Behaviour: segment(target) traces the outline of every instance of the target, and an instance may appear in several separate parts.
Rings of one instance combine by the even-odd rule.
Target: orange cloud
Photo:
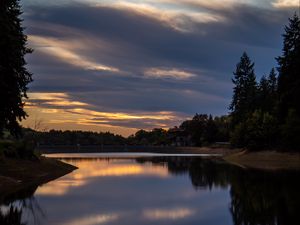
[[[23,126],[41,130],[49,129],[76,130],[109,131],[126,136],[136,132],[139,129],[134,127],[134,123],[143,124],[147,127],[157,127],[168,128],[171,122],[172,123],[176,124],[183,119],[174,112],[165,111],[153,112],[104,112],[88,109],[90,105],[81,101],[72,100],[68,94],[64,93],[40,93],[37,92],[33,93],[29,93],[29,98],[25,105],[25,109],[29,116],[27,119],[22,122]],[[39,128],[35,127],[38,121]]]

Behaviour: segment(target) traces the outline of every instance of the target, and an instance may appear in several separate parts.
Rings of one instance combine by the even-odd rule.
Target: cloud
[[[41,106],[46,107],[44,106],[52,107],[50,106],[57,107],[67,107],[67,108],[71,107],[88,106],[88,104],[83,102],[75,101],[73,101],[69,99],[69,95],[66,93],[40,93],[34,92],[36,93],[29,93],[28,96],[30,99],[26,104],[27,107]]]
[[[194,30],[188,25],[189,21],[194,21],[198,23],[204,23],[215,22],[225,20],[221,16],[207,12],[198,12],[177,8],[173,8],[171,7],[167,10],[158,6],[159,7],[154,7],[152,3],[146,1],[143,3],[123,1],[123,2],[113,2],[99,3],[97,2],[93,5],[100,7],[107,7],[114,8],[120,10],[126,11],[133,12],[139,15],[149,17],[152,19],[157,20],[170,27],[178,31],[183,32],[191,32]]]
[[[94,62],[90,60],[85,57],[78,54],[73,50],[78,46],[82,47],[82,43],[73,43],[69,41],[71,40],[63,41],[52,38],[37,36],[33,35],[29,35],[29,41],[35,50],[57,57],[62,61],[69,64],[88,70],[95,70],[115,72],[119,72],[119,69]]]
[[[73,129],[77,126],[81,127],[81,129],[86,130],[104,131],[108,129],[112,129],[117,133],[127,136],[140,129],[152,129],[156,127],[168,128],[180,123],[183,118],[188,118],[183,115],[175,112],[159,111],[155,112],[151,111],[113,112],[108,111],[92,110],[90,104],[79,101],[71,100],[71,96],[65,93],[29,93],[29,100],[26,102],[25,109],[31,116],[27,120],[23,122],[23,126],[41,130],[57,127],[65,127],[65,129]],[[35,127],[37,123],[40,127]]]
[[[171,78],[179,80],[183,80],[191,78],[196,76],[195,74],[185,71],[177,69],[172,68],[172,69],[153,68],[152,68],[148,69],[144,72],[144,73],[146,77],[161,78]]]
[[[272,1],[272,5],[277,8],[294,8],[299,7],[299,3],[300,4],[298,0],[277,0],[273,2]]]

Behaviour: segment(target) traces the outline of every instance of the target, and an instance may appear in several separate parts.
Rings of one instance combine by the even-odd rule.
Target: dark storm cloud
[[[247,50],[256,63],[258,76],[269,71],[275,64],[274,57],[280,54],[283,26],[290,15],[290,11],[260,8],[247,5],[236,4],[233,8],[219,9],[210,9],[211,13],[217,14],[226,20],[204,23],[196,22],[187,17],[183,21],[191,28],[190,32],[182,32],[157,19],[128,10],[105,7],[93,7],[82,4],[74,4],[58,7],[49,6],[45,8],[31,6],[25,19],[28,34],[57,39],[68,42],[69,39],[76,39],[92,46],[91,48],[77,50],[78,55],[87,55],[94,61],[120,69],[121,73],[87,70],[62,61],[54,56],[37,51],[29,59],[32,70],[36,77],[36,82],[32,84],[32,91],[47,92],[67,92],[73,99],[87,103],[91,109],[106,111],[172,111],[190,114],[201,112],[219,114],[226,113],[231,95],[231,78],[235,65],[243,51]],[[144,73],[149,68],[176,68],[193,73],[197,76],[184,80],[145,78]]]

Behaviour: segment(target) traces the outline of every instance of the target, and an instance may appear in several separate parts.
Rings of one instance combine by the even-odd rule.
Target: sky
[[[179,125],[183,121],[190,118],[196,113],[205,113],[218,116],[227,114],[232,95],[232,74],[244,50],[255,63],[255,70],[258,80],[263,75],[268,74],[272,67],[277,67],[275,58],[281,54],[282,42],[282,34],[290,16],[298,10],[298,0],[247,0],[243,1],[231,0],[68,0],[21,0],[25,31],[28,36],[28,46],[34,49],[34,53],[26,56],[28,70],[33,73],[34,81],[30,84],[25,109],[29,116],[26,120],[22,122],[23,126],[43,130],[56,129],[85,130],[111,132],[125,136],[135,133],[139,129],[167,128]]]

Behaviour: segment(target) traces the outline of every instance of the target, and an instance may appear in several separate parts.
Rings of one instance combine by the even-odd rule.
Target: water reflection
[[[64,225],[89,225],[100,224],[104,224],[109,222],[114,221],[118,219],[118,215],[116,214],[101,214],[97,215],[90,215],[86,217],[72,220],[63,224]]]
[[[63,159],[80,168],[72,173],[29,192],[20,199],[31,200],[34,204],[20,204],[17,196],[5,200],[0,207],[0,224],[35,224],[40,221],[40,224],[69,224],[82,225],[105,224],[205,224],[259,224],[263,225],[282,224],[297,224],[300,200],[298,190],[300,190],[299,177],[299,171],[263,171],[242,169],[219,161],[193,157],[142,157],[144,158],[126,159],[109,158],[95,159]],[[32,209],[32,213],[28,213],[28,208]],[[28,198],[34,194],[34,197]]]
[[[0,210],[0,224],[5,225],[18,224],[22,225],[26,223],[21,223],[22,209],[19,209],[12,206],[5,208],[3,205]]]
[[[165,177],[169,176],[168,168],[162,164],[160,165],[155,165],[149,162],[142,165],[135,163],[135,159],[108,159],[110,158],[103,159],[96,158],[92,159],[63,159],[68,163],[80,168],[62,179],[50,182],[46,185],[39,188],[36,194],[41,195],[64,195],[69,189],[85,185],[95,179],[102,177],[106,177],[143,176],[141,177],[150,176]]]
[[[237,225],[244,224],[299,224],[297,212],[300,212],[300,197],[299,192],[300,188],[299,175],[299,171],[265,171],[250,169],[242,169],[234,166],[219,162],[215,162],[211,160],[207,160],[191,158],[165,158],[161,159],[157,158],[151,160],[156,163],[161,162],[167,162],[169,171],[174,174],[179,174],[188,171],[192,184],[196,189],[201,188],[212,190],[217,187],[223,188],[230,187],[231,202],[229,207],[232,215],[233,223]]]
[[[42,222],[45,217],[45,215],[38,202],[33,195],[37,188],[37,186],[32,186],[7,196],[3,196],[2,200],[2,204],[0,206],[0,225],[21,225],[32,224],[27,222],[27,218],[35,224],[42,224]]]
[[[195,210],[187,208],[183,208],[167,209],[163,209],[159,208],[161,209],[152,209],[143,211],[143,215],[146,219],[153,220],[165,220],[163,219],[170,220],[176,220],[188,217],[195,213]]]

